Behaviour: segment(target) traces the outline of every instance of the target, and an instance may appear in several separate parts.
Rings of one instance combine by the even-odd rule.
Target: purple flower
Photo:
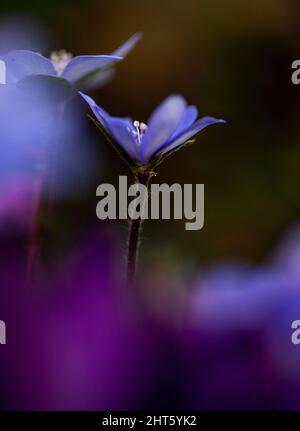
[[[195,135],[206,127],[213,124],[220,123],[225,123],[225,121],[209,117],[205,117],[197,120],[198,112],[196,106],[187,106],[186,101],[179,95],[172,95],[167,98],[158,106],[149,119],[148,125],[126,118],[113,117],[100,107],[87,95],[80,93],[92,109],[101,126],[123,150],[128,159],[138,164],[145,165],[151,161],[155,161],[159,162],[163,158],[186,143]]]
[[[74,177],[83,187],[87,184],[95,166],[93,149],[88,140],[81,111],[76,104],[69,103],[66,109],[62,109],[61,104],[71,93],[65,90],[64,83],[60,80],[53,81],[44,76],[31,76],[16,84],[0,85],[0,179],[2,198],[0,209],[0,227],[5,219],[8,212],[10,216],[15,213],[17,221],[22,219],[27,223],[33,211],[23,210],[31,205],[35,206],[34,201],[28,196],[35,197],[38,188],[35,183],[43,181],[43,193],[51,183],[53,198],[74,192],[73,181]],[[88,175],[81,167],[86,162],[90,167]],[[76,186],[76,194],[80,190]],[[27,205],[21,210],[23,204]],[[84,140],[86,145],[81,145]]]
[[[51,77],[61,78],[67,81],[73,86],[77,88],[85,89],[99,86],[109,79],[112,73],[109,67],[118,62],[133,48],[142,36],[138,32],[128,40],[111,55],[84,55],[75,57],[63,50],[52,53],[49,59],[38,53],[26,50],[18,50],[12,51],[0,57],[6,63],[6,83],[16,83],[29,76],[36,75],[45,75]]]

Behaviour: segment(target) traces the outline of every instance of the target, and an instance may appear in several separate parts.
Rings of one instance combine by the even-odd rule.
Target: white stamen
[[[148,127],[145,123],[141,122],[135,120],[133,123],[135,130],[131,130],[128,126],[127,129],[128,133],[132,134],[132,135],[136,141],[137,146],[138,145],[141,145],[142,141],[142,138],[148,128]]]
[[[52,63],[58,74],[61,74],[65,68],[71,60],[73,56],[72,54],[67,52],[64,50],[58,50],[60,51],[55,51],[50,54],[50,59]]]
[[[148,126],[144,123],[142,122],[140,125],[140,129],[143,134],[148,128]]]

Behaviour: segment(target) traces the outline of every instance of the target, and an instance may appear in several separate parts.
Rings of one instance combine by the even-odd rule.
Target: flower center
[[[134,121],[133,124],[135,130],[132,131],[130,128],[127,129],[130,134],[132,134],[137,144],[137,145],[141,145],[142,141],[142,137],[143,137],[148,127],[145,123],[137,121]]]
[[[55,51],[50,54],[50,60],[52,63],[55,69],[59,75],[61,74],[72,58],[73,56],[72,54],[67,52],[64,50],[58,50],[60,51]]]

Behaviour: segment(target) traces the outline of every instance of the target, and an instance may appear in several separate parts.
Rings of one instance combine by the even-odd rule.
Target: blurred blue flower
[[[0,57],[6,63],[6,80],[7,84],[16,83],[25,78],[32,75],[45,75],[51,77],[61,78],[67,81],[76,88],[85,89],[98,86],[105,82],[111,76],[111,72],[108,68],[123,59],[124,56],[131,51],[136,44],[141,39],[141,34],[137,33],[128,40],[111,55],[84,55],[75,57],[63,50],[52,53],[49,59],[38,53],[26,50],[15,50]]]
[[[225,263],[215,265],[210,269],[201,272],[197,282],[195,291],[191,299],[191,307],[193,311],[190,316],[193,321],[200,322],[204,326],[208,323],[211,328],[218,328],[219,331],[227,331],[233,328],[253,328],[261,325],[266,318],[266,314],[272,311],[275,303],[288,296],[288,293],[298,292],[299,280],[292,274],[273,265],[256,268],[240,263]]]
[[[148,124],[138,122],[128,118],[113,117],[100,107],[87,95],[80,93],[89,105],[103,128],[121,148],[129,159],[135,163],[144,165],[153,160],[163,157],[177,149],[188,141],[200,131],[210,125],[218,123],[225,123],[224,120],[217,119],[210,117],[206,117],[197,120],[198,112],[196,106],[187,106],[186,101],[179,95],[172,95],[167,98],[158,106],[149,119]]]
[[[15,84],[0,85],[0,188],[1,192],[0,223],[1,228],[8,223],[22,220],[26,226],[32,217],[32,210],[35,206],[36,196],[41,188],[37,183],[43,182],[43,195],[47,197],[47,191],[50,186],[54,197],[59,197],[77,193],[85,187],[93,174],[96,163],[92,143],[88,136],[81,108],[76,102],[68,104],[67,109],[61,112],[60,106],[67,98],[70,93],[69,88],[65,86],[62,80],[51,80],[44,76],[30,76]],[[88,170],[81,167],[89,166]],[[76,187],[73,186],[76,178]]]
[[[214,265],[209,269],[201,271],[189,298],[190,305],[186,310],[186,318],[182,338],[184,345],[179,345],[181,360],[185,367],[185,393],[190,401],[189,408],[197,410],[256,410],[260,409],[291,410],[299,410],[300,400],[300,374],[299,369],[300,349],[292,343],[291,336],[293,332],[291,325],[294,320],[298,320],[300,315],[300,279],[299,266],[300,232],[298,227],[290,231],[277,250],[274,257],[267,265],[253,266],[239,262],[230,262]]]

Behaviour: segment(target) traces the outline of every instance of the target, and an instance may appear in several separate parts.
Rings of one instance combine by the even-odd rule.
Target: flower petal
[[[99,107],[93,99],[87,95],[81,92],[78,93],[81,95],[81,96],[88,104],[92,110],[94,114],[98,120],[104,128],[107,128],[106,122],[107,123],[109,117],[110,117],[108,113],[103,109]]]
[[[84,91],[89,91],[93,89],[101,87],[108,83],[112,79],[115,74],[115,70],[112,68],[108,69],[101,70],[95,74],[92,75],[86,82],[82,83],[81,88]]]
[[[205,117],[200,119],[195,123],[189,129],[185,131],[178,137],[170,141],[166,144],[157,150],[156,154],[163,154],[170,151],[183,144],[190,139],[196,134],[205,128],[211,125],[221,123],[226,123],[226,121],[221,119],[217,119],[212,117]]]
[[[143,35],[142,33],[136,33],[130,38],[116,50],[112,53],[112,55],[117,56],[124,57],[135,47],[138,42],[142,39]]]
[[[103,86],[111,80],[115,73],[114,69],[105,69],[98,72],[90,76],[88,80],[81,85],[83,91],[86,91]],[[116,50],[112,54],[112,56],[116,57],[125,57],[135,46],[142,38],[142,33],[136,33],[121,46]]]
[[[132,120],[128,118],[124,118],[110,117],[108,126],[112,136],[115,140],[123,149],[133,161],[135,161],[143,163],[143,162],[138,152],[138,146],[137,146],[133,136],[134,128],[133,130]]]
[[[0,58],[5,62],[6,66],[6,83],[15,83],[24,78],[31,75],[45,75],[56,76],[57,74],[54,67],[49,59],[45,58],[40,54],[30,51],[24,50],[17,50],[7,53]]]
[[[143,140],[142,147],[142,155],[145,160],[149,160],[152,156],[170,137],[174,133],[185,113],[186,105],[184,98],[178,95],[171,95],[158,106],[149,119],[148,128]]]
[[[93,56],[78,56],[74,58],[68,63],[61,76],[73,84],[79,84],[80,81],[88,80],[90,74],[92,76],[98,72],[102,69],[122,60],[122,58],[118,56],[98,55]]]
[[[170,140],[174,140],[175,139],[188,129],[190,128],[197,118],[198,116],[198,111],[196,107],[194,106],[189,106],[186,110],[185,114],[182,118],[180,123],[170,138]]]
[[[89,105],[98,120],[108,133],[121,147],[132,160],[139,161],[139,157],[137,151],[137,147],[133,135],[134,130],[131,118],[123,118],[113,117],[109,115],[106,111],[97,105],[93,99],[83,93],[79,92],[79,93]]]

